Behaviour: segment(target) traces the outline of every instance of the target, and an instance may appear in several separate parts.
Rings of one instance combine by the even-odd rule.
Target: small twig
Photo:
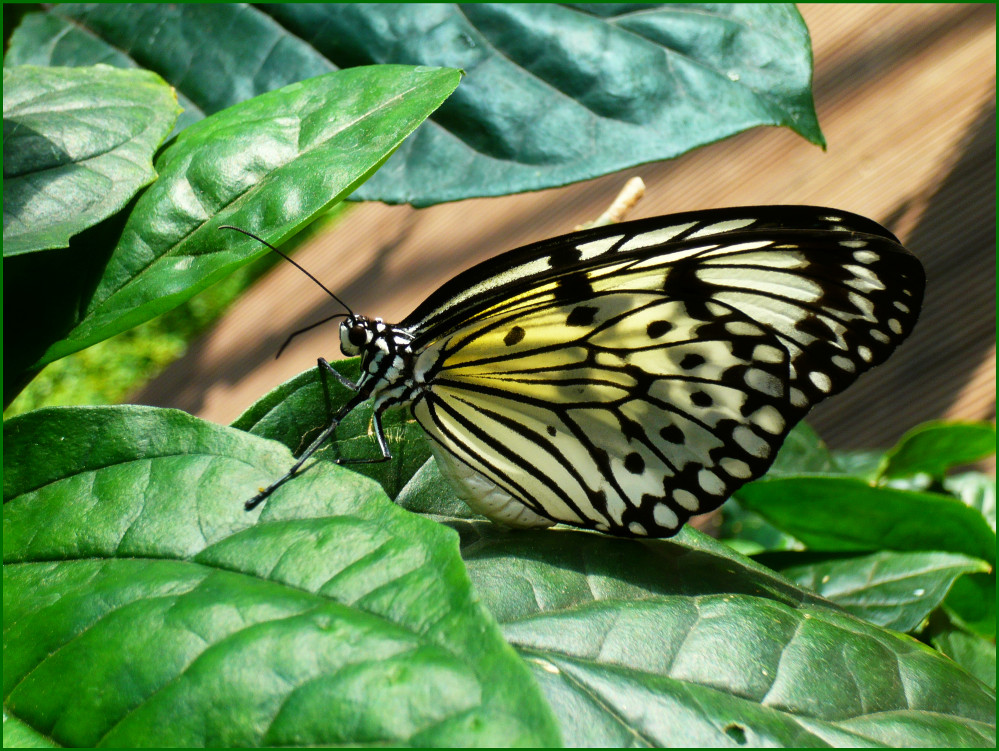
[[[595,227],[604,226],[622,221],[624,218],[644,195],[645,185],[641,177],[633,177],[627,182],[606,211],[595,220],[575,227],[576,231]]]

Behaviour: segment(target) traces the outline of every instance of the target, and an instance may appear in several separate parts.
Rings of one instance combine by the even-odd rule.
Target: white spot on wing
[[[867,347],[863,345],[857,346],[857,352],[862,359],[866,362],[871,362],[873,355],[872,351]]]
[[[674,529],[679,525],[679,520],[676,514],[664,504],[660,503],[655,506],[653,510],[653,518],[657,525],[665,528]],[[696,510],[696,498],[695,501],[695,506],[692,510]],[[674,498],[676,497],[676,493],[674,493]],[[687,492],[685,491],[676,491],[679,492]]]
[[[698,237],[725,232],[728,232],[748,226],[756,223],[757,219],[753,218],[744,218],[742,219],[732,219],[719,222],[705,226],[690,235],[690,238]]]
[[[704,491],[712,495],[722,495],[725,491],[725,483],[715,474],[707,469],[701,469],[698,473],[698,483]]]
[[[893,318],[888,320],[888,325],[892,332],[896,334],[902,334],[902,327],[900,322],[896,319]]]
[[[871,337],[882,343],[887,343],[890,341],[890,337],[882,331],[875,329],[871,331]]]
[[[700,506],[698,499],[693,494],[686,490],[682,489],[678,489],[673,491],[673,499],[682,507],[690,511],[697,511]],[[662,505],[656,507],[655,513],[658,513],[660,506],[672,516],[674,526],[677,519],[675,515],[668,507]],[[657,523],[661,523],[656,516]],[[662,525],[666,527],[672,525]]]
[[[848,240],[840,241],[840,245],[849,248],[864,248],[867,244],[867,240]]]
[[[751,455],[760,458],[764,458],[768,456],[769,452],[769,447],[766,441],[757,435],[745,425],[739,425],[733,431],[733,438],[735,442]]]
[[[827,374],[819,371],[813,371],[809,373],[809,378],[816,387],[822,392],[827,393],[831,390],[832,386],[831,380]]]
[[[853,257],[858,263],[867,264],[875,262],[878,258],[878,256],[875,252],[867,250],[868,251],[858,251],[853,253]]]
[[[643,525],[637,522],[629,522],[628,528],[631,533],[640,536],[647,536],[647,532]]]
[[[847,372],[853,372],[855,368],[854,363],[848,358],[839,355],[835,355],[831,358],[834,365]]]
[[[784,359],[784,355],[783,351],[771,345],[757,345],[753,351],[753,359],[760,362],[769,363],[779,363]]]
[[[757,410],[750,418],[753,422],[772,435],[777,435],[784,429],[785,425],[784,419],[778,410],[771,405],[767,405]]]
[[[624,236],[618,235],[577,245],[577,249],[580,253],[581,260],[586,260],[600,255],[606,252]]]
[[[730,476],[742,479],[750,477],[752,473],[750,466],[741,460],[734,459],[729,457],[725,457],[720,461],[720,465]]]
[[[640,234],[633,237],[624,243],[619,249],[621,251],[628,251],[647,247],[667,242],[696,224],[696,222],[688,223],[661,228]]]

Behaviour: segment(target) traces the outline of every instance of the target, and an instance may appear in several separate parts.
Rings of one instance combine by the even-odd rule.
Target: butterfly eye
[[[349,329],[348,336],[348,341],[355,347],[361,347],[366,343],[367,337],[365,328],[359,324],[355,324]]]

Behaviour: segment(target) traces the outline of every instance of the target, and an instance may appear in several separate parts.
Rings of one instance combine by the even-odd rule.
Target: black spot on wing
[[[684,433],[677,425],[672,424],[660,429],[659,433],[662,438],[667,441],[674,444],[684,444]]]
[[[558,279],[554,293],[554,297],[557,302],[563,304],[575,302],[592,297],[592,287],[587,277],[584,273],[573,273]]]
[[[670,322],[661,320],[649,323],[647,327],[647,333],[649,337],[655,339],[663,336],[672,330],[673,326]]]
[[[588,326],[592,324],[599,309],[594,306],[581,305],[576,307],[571,311],[566,320],[567,325],[572,326]]]
[[[526,332],[521,326],[513,326],[506,335],[503,341],[506,346],[512,346],[518,343],[524,339]]]
[[[645,463],[641,456],[636,452],[632,452],[625,457],[624,465],[626,470],[632,474],[641,474],[645,468]]]
[[[680,362],[680,367],[686,370],[690,370],[698,367],[704,364],[706,360],[702,355],[691,353],[683,357],[683,358]]]
[[[710,407],[713,403],[712,397],[703,391],[697,391],[690,394],[690,401],[696,406],[703,408]]]

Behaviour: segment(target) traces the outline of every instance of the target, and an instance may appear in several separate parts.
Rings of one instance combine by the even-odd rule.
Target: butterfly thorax
[[[414,354],[411,346],[413,337],[407,329],[393,324],[387,324],[380,318],[371,319],[360,315],[353,315],[344,320],[340,327],[341,351],[348,356],[361,356],[361,376],[358,386],[358,391],[374,399],[374,407],[378,410],[410,403],[418,394],[422,385],[416,382],[413,375]]]

